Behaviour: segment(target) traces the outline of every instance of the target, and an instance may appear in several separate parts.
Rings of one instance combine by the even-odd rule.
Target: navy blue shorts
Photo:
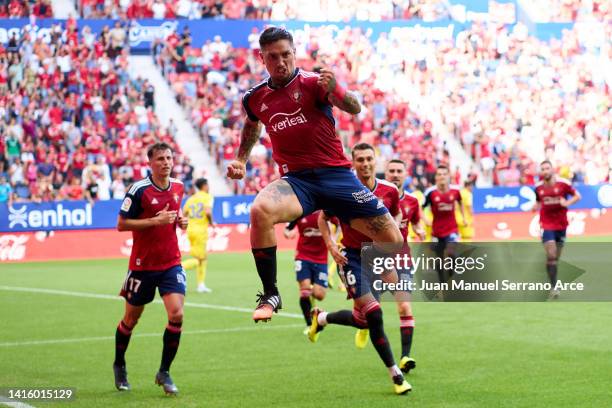
[[[445,244],[451,242],[458,242],[460,237],[458,233],[455,232],[443,237],[433,237],[433,241],[436,242],[443,243]]]
[[[305,260],[301,260],[295,259],[295,265],[296,277],[298,282],[308,279],[311,281],[311,284],[315,284],[328,288],[328,275],[327,264],[322,264],[309,261]]]
[[[458,242],[460,237],[458,233],[452,233],[448,235],[443,237],[432,237],[432,242],[431,247],[433,251],[438,252],[443,252],[446,248],[447,244],[450,243]]]
[[[341,250],[341,251],[348,261],[346,265],[340,267],[339,273],[342,280],[346,287],[348,298],[356,299],[369,293],[371,293],[371,287],[370,274],[362,268],[361,249],[345,248]]]
[[[566,230],[543,230],[542,237],[542,241],[543,243],[553,241],[560,244],[564,244],[564,243],[566,239]]]
[[[303,216],[309,215],[315,211],[321,209],[336,216],[343,222],[349,224],[351,219],[380,216],[389,213],[387,209],[369,189],[362,184],[350,169],[341,167],[313,169],[287,173],[282,178],[290,184],[303,209]]]
[[[177,293],[185,295],[186,289],[186,275],[181,265],[178,265],[163,271],[133,271],[129,270],[119,295],[125,298],[128,303],[134,306],[141,306],[149,303],[154,299],[156,287],[161,297],[170,293]]]

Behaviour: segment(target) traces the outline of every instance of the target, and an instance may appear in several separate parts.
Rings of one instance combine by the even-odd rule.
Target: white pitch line
[[[0,290],[19,292],[38,293],[67,296],[89,298],[112,300],[124,300],[122,297],[113,295],[82,292],[78,292],[61,290],[40,288],[34,288],[10,286],[6,286],[0,285]],[[185,306],[210,309],[230,311],[246,313],[252,313],[253,309],[239,307],[189,302],[185,302]],[[303,316],[299,314],[280,312],[275,315],[282,317],[303,319]],[[152,302],[153,303],[163,304],[163,300],[157,299]]]
[[[15,401],[1,395],[0,396],[0,405],[5,405],[14,408],[35,408],[32,406],[22,402]]]
[[[116,336],[99,336],[97,337],[71,338],[61,339],[38,340],[17,342],[10,342],[0,343],[0,347],[12,347],[38,345],[65,344],[68,343],[77,343],[93,341],[107,341],[114,340]],[[207,329],[187,331],[181,332],[184,335],[211,334],[252,331],[259,330],[270,330],[303,327],[303,324],[291,324],[289,325],[273,325],[265,329],[257,327],[246,326],[240,327],[217,329]],[[161,332],[156,333],[134,333],[131,337],[157,337],[161,336]]]

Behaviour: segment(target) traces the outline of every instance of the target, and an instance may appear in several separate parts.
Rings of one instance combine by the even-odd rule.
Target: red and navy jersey
[[[317,84],[319,74],[303,71],[297,67],[292,78],[284,87],[273,88],[269,79],[250,89],[243,97],[243,105],[250,121],[262,121],[271,140],[273,158],[278,165],[282,175],[288,172],[308,169],[330,167],[351,167],[350,163],[344,154],[342,144],[335,132],[335,121],[332,114],[332,106],[328,100],[326,90]]]
[[[296,222],[299,234],[299,238],[297,243],[295,260],[299,260],[308,261],[321,264],[327,264],[328,259],[327,254],[327,249],[318,226],[319,210],[307,216],[302,218]]]
[[[405,242],[407,241],[408,233],[408,224],[416,225],[420,220],[420,205],[418,199],[412,195],[405,192],[400,199],[399,205],[402,214],[402,218],[400,226],[400,231],[402,235]]]
[[[400,213],[399,195],[399,191],[395,185],[384,180],[376,179],[376,183],[372,191],[372,193],[378,198],[379,206],[383,206],[387,208],[390,214],[395,218]],[[364,243],[371,242],[370,238],[356,230],[351,228],[349,224],[343,222],[341,225],[343,237],[342,240],[342,245],[348,248],[360,249],[363,242]]]
[[[567,208],[560,205],[561,198],[566,198],[575,195],[576,191],[568,180],[557,177],[552,185],[548,185],[542,182],[535,186],[536,199],[540,204],[540,225],[543,230],[564,230],[568,227]]]
[[[432,230],[432,236],[439,238],[446,237],[454,233],[458,233],[458,228],[455,216],[455,202],[461,202],[461,197],[459,189],[451,188],[445,192],[441,192],[435,186],[426,191],[424,207],[430,205],[432,210],[433,217]]]
[[[181,258],[176,231],[177,223],[157,226],[137,231],[132,231],[133,237],[133,244],[129,264],[129,269],[135,271],[159,271],[168,269],[181,263]],[[128,191],[124,199],[119,213],[122,218],[141,219],[152,218],[168,204],[168,211],[180,211],[184,188],[183,183],[171,177],[169,187],[163,190],[154,184],[150,176],[133,184]]]

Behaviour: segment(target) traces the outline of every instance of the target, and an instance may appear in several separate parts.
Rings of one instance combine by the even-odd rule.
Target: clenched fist
[[[235,180],[241,179],[245,176],[246,172],[246,167],[244,163],[238,160],[233,160],[227,167],[227,177],[231,179],[237,179]]]
[[[331,93],[335,90],[337,82],[334,74],[332,71],[325,68],[321,68],[316,71],[319,73],[319,77],[317,81],[317,84],[322,87],[328,92]]]

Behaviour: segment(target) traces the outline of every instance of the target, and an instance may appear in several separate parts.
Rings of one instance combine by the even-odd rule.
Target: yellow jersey
[[[183,214],[190,219],[188,227],[195,227],[203,229],[207,229],[209,225],[208,217],[206,215],[206,209],[212,209],[213,203],[213,198],[210,194],[203,191],[198,191],[188,199],[183,207]]]
[[[421,215],[424,220],[426,219],[431,223],[433,219],[433,215],[431,210],[431,206],[423,208],[423,205],[425,201],[425,196],[423,192],[418,189],[410,193],[418,199],[421,210]],[[432,237],[432,227],[424,223],[425,241],[427,242],[431,241]],[[410,224],[409,231],[409,236],[413,241],[417,239],[417,236],[412,227],[412,224]]]
[[[459,191],[464,208],[465,214],[465,218],[467,222],[468,227],[473,225],[473,193],[466,188],[464,188]],[[459,226],[463,226],[463,219],[458,205],[455,208],[455,217]]]

